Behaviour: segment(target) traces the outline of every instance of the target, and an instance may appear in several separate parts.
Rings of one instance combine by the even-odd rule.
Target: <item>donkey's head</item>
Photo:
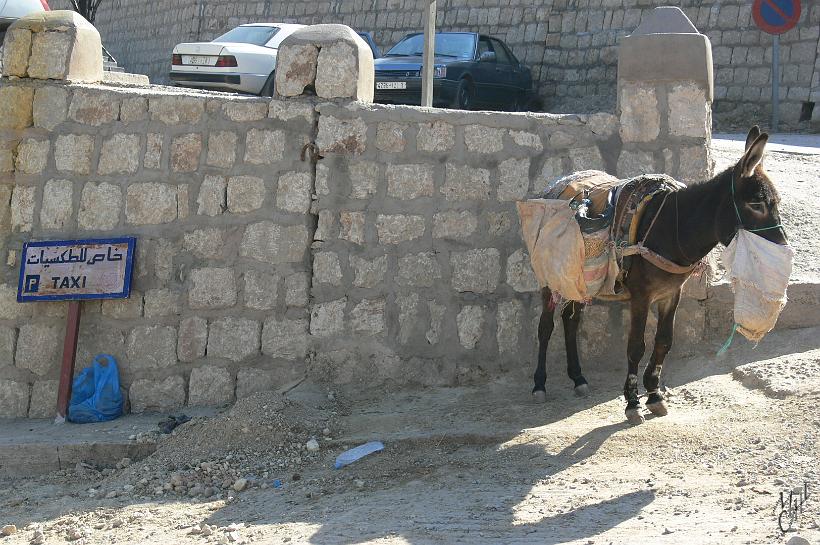
[[[729,238],[721,237],[723,243],[727,244],[737,230],[742,228],[755,233],[777,244],[787,244],[786,235],[781,223],[778,207],[780,198],[772,182],[761,164],[765,146],[768,140],[768,134],[761,132],[758,126],[753,126],[747,136],[744,154],[731,170],[730,206],[735,225],[727,234]]]

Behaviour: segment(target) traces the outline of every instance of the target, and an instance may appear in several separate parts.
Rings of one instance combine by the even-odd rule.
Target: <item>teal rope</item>
[[[720,356],[726,353],[730,347],[733,341],[738,325],[737,323],[734,323],[729,337],[719,350],[716,355]]]
[[[736,216],[738,221],[738,226],[750,232],[759,232],[774,229],[778,229],[782,228],[782,224],[779,224],[772,226],[754,229],[749,229],[744,226],[737,205],[735,197],[735,185],[734,170],[732,174],[731,191],[732,201],[736,212]]]

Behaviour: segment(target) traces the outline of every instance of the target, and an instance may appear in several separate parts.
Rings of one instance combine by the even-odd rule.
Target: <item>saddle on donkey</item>
[[[518,202],[517,207],[524,239],[529,252],[533,269],[541,288],[548,286],[567,300],[587,302],[594,297],[605,299],[628,299],[629,295],[623,284],[633,255],[640,255],[662,269],[674,273],[689,273],[694,267],[681,267],[646,248],[638,237],[638,231],[648,204],[652,198],[661,194],[668,195],[686,186],[670,177],[660,174],[641,175],[627,180],[621,180],[604,172],[589,170],[574,173],[551,182],[539,198]]]

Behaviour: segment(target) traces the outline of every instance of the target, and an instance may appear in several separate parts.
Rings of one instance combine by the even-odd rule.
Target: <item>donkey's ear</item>
[[[768,140],[768,134],[762,133],[748,146],[744,154],[741,158],[739,164],[741,171],[741,177],[747,177],[751,176],[756,166],[761,162],[765,146]]]
[[[760,136],[761,132],[759,126],[755,124],[749,131],[746,139],[745,146],[745,150],[748,150],[754,141]]]

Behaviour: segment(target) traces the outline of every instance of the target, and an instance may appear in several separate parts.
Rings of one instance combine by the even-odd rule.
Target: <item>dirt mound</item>
[[[286,475],[289,480],[302,466],[318,460],[320,443],[334,430],[335,414],[332,402],[328,402],[328,407],[312,408],[288,399],[278,393],[265,392],[241,400],[223,414],[210,418],[196,418],[178,427],[169,435],[157,435],[158,447],[154,454],[138,463],[130,464],[127,460],[121,463],[121,469],[100,483],[97,495],[110,496],[124,491],[137,496],[161,496],[168,493],[203,498],[225,497],[249,487],[277,486],[277,478]]]

